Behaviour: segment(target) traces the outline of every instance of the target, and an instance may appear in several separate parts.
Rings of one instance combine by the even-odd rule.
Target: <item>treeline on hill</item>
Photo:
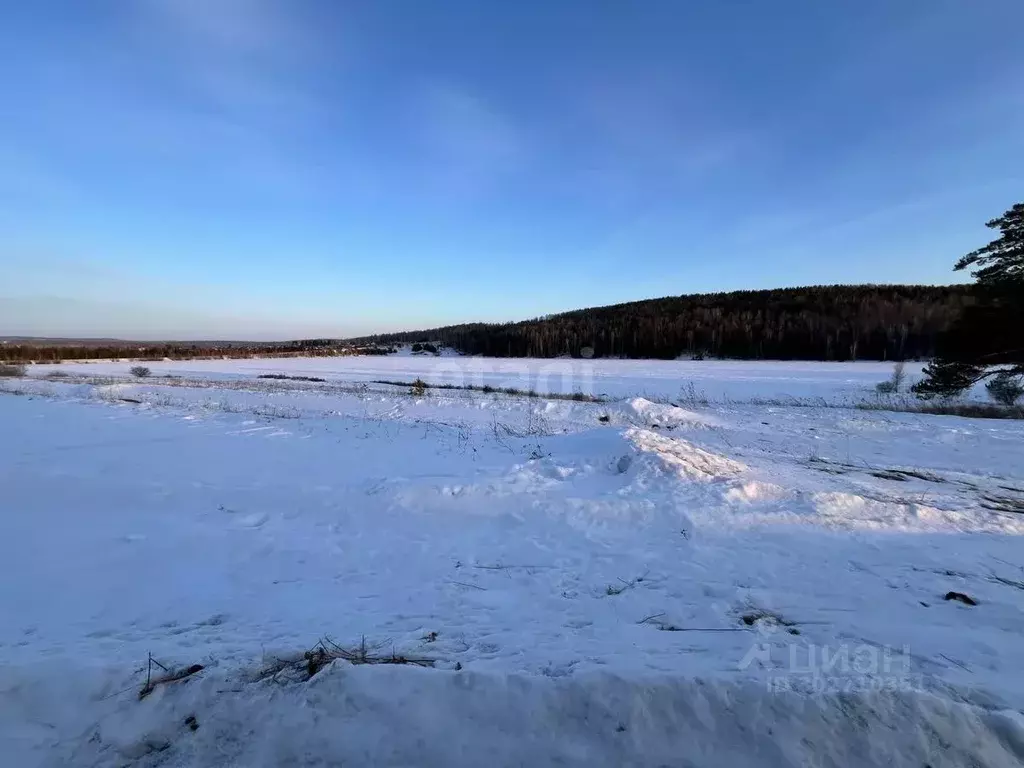
[[[418,331],[371,336],[352,341],[381,344],[434,340],[468,354],[504,357],[607,356],[672,359],[682,355],[749,359],[860,360],[899,360],[933,357],[938,338],[973,301],[971,286],[856,285],[852,286],[819,286],[669,297],[574,311],[526,321],[501,324],[476,323]]]
[[[91,360],[122,359],[143,360],[219,358],[223,357],[246,358],[256,355],[265,356],[307,356],[333,354],[338,353],[334,346],[338,342],[328,339],[311,339],[278,343],[211,342],[189,343],[143,343],[137,342],[59,343],[20,341],[0,345],[0,360],[12,363],[50,363],[65,360]]]

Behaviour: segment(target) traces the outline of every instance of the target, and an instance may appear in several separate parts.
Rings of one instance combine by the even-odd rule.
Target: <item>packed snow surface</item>
[[[10,765],[895,765],[1018,765],[1024,757],[1024,547],[1024,424],[839,407],[889,375],[888,365],[591,361],[508,361],[399,357],[152,363],[153,379],[132,380],[126,362],[34,367],[30,378],[0,381],[0,747]],[[279,659],[298,658],[320,641],[431,661],[434,667],[331,664],[307,680],[260,676]],[[205,669],[139,698],[151,657],[173,671],[200,663]],[[378,384],[419,378],[435,383],[535,389],[539,397]],[[543,393],[605,394],[605,403],[546,398]],[[326,378],[325,383],[255,378],[266,372]]]

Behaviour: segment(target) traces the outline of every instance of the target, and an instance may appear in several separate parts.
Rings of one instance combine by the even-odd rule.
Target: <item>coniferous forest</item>
[[[504,357],[534,357],[579,356],[671,359],[681,356],[757,359],[848,360],[895,360],[929,358],[936,353],[938,339],[975,300],[971,286],[844,285],[818,286],[667,297],[567,312],[525,321],[498,324],[478,323],[364,337],[352,341],[380,344],[434,340],[468,354]]]

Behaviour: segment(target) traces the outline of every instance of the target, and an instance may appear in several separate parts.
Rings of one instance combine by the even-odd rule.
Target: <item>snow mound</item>
[[[738,483],[727,491],[724,497],[727,502],[744,505],[768,501],[781,501],[788,500],[791,494],[777,484],[753,480]]]
[[[679,438],[673,438],[648,430],[635,428],[626,431],[625,436],[641,453],[653,454],[661,464],[680,477],[687,480],[706,481],[733,477],[745,470],[744,465],[728,458],[699,448],[687,441]]]
[[[42,691],[17,686],[13,697],[32,696],[34,707],[18,708],[28,733],[41,739],[14,740],[13,763],[21,766],[71,764],[83,767],[132,763],[165,767],[241,765],[252,767],[334,765],[405,765],[458,766],[566,765],[575,766],[678,765],[682,751],[688,766],[770,766],[815,765],[900,766],[1019,765],[1024,755],[1024,722],[1018,712],[985,710],[920,691],[807,695],[771,691],[754,682],[667,678],[629,679],[603,674],[563,677],[503,675],[396,667],[355,667],[336,662],[306,683],[247,683],[237,675],[211,670],[186,683],[162,687],[139,703],[133,692],[98,702],[100,690],[67,689],[64,701],[44,702]],[[67,741],[43,747],[41,740],[63,736]],[[72,700],[84,705],[87,695],[95,699],[89,708],[68,706]],[[49,729],[32,721],[45,715]],[[61,686],[49,686],[48,695],[57,695]]]
[[[811,495],[811,502],[815,511],[821,520],[834,527],[902,531],[927,531],[939,533],[966,532],[994,532],[1019,535],[1024,533],[1024,520],[1006,515],[979,515],[976,510],[944,510],[923,503],[897,500],[889,501],[865,497],[857,494],[838,492],[824,492]]]
[[[636,397],[622,404],[621,411],[627,422],[657,428],[695,427],[700,428],[705,427],[720,426],[721,422],[713,417],[688,410],[669,404],[653,402],[642,397]]]

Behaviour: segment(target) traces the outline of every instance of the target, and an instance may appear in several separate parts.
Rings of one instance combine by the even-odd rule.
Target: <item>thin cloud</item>
[[[481,195],[491,191],[518,168],[526,159],[526,143],[524,137],[513,121],[479,95],[453,83],[433,82],[424,86],[415,94],[408,126],[417,138],[431,186],[444,194],[460,197]]]
[[[567,100],[573,105],[568,149],[574,155],[579,182],[583,188],[603,195],[611,202],[624,205],[695,185],[710,174],[738,160],[743,154],[756,148],[759,140],[755,129],[734,125],[699,82],[678,78],[667,82],[662,76],[639,76],[627,82],[598,78],[577,84]]]
[[[289,12],[296,5],[263,0],[142,0],[132,7],[131,21],[139,43],[147,46],[151,55],[163,61],[166,73],[206,106],[227,111],[257,115],[264,122],[283,124],[309,119],[322,110],[318,99],[303,88],[304,77],[318,50],[318,37],[299,15]]]
[[[281,12],[287,5],[266,0],[138,0],[136,6],[142,14],[151,16],[154,23],[178,37],[191,48],[231,56],[273,55],[279,51],[282,45],[289,42],[296,32],[289,16]]]

